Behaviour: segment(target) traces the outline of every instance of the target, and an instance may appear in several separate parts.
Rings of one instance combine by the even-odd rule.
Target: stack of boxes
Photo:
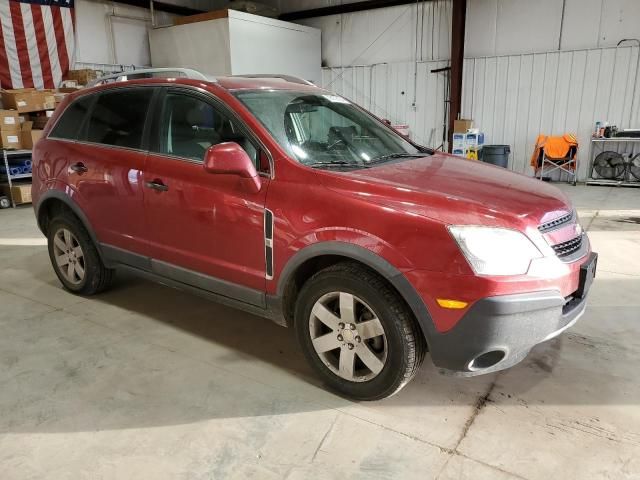
[[[43,129],[55,106],[54,90],[38,90],[31,88],[1,90],[2,109],[0,109],[0,148],[14,150],[26,149],[31,150],[37,140],[41,137]],[[0,191],[11,198],[17,204],[31,202],[31,184],[25,177],[18,181],[0,185]],[[31,169],[30,153],[26,153],[26,158],[13,157],[6,163],[0,160],[2,173],[8,179],[17,174],[13,171],[23,169],[21,173],[30,173]]]
[[[473,128],[473,120],[462,119],[454,121],[454,127],[452,151],[453,154],[467,158],[478,160],[482,146],[484,145],[484,134]]]
[[[54,90],[38,90],[31,88],[22,89],[4,90],[1,93],[3,110],[0,110],[0,118],[2,118],[2,132],[0,148],[7,149],[32,149],[33,145],[40,137],[47,120],[51,115],[56,104]]]
[[[18,114],[15,110],[0,110],[0,148],[7,149],[14,149],[21,148],[21,129],[20,118]]]

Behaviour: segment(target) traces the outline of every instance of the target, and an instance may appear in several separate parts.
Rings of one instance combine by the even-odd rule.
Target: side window
[[[153,92],[152,88],[137,88],[135,89],[118,89],[101,93],[95,103],[85,131],[86,140],[94,143],[131,148],[141,148],[144,126],[147,112]]]
[[[164,98],[158,143],[155,149],[158,153],[173,155],[203,162],[205,152],[210,146],[225,142],[236,142],[244,149],[256,165],[259,157],[258,149],[227,115],[211,104],[191,95],[173,92],[168,92]]]
[[[68,106],[55,126],[49,136],[53,138],[75,140],[78,133],[78,130],[82,123],[92,102],[95,97],[92,95],[86,95],[78,99]]]

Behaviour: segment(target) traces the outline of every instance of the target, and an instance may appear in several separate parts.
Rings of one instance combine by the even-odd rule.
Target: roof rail
[[[282,74],[240,74],[238,75],[232,75],[232,77],[257,78],[263,78],[268,79],[272,78],[281,79],[288,82],[315,86],[312,82],[297,76]]]
[[[208,81],[216,81],[214,77],[207,76],[196,70],[185,68],[150,68],[148,69],[138,69],[119,72],[103,76],[89,82],[88,87],[100,85],[115,82],[146,78],[162,78],[177,77]]]

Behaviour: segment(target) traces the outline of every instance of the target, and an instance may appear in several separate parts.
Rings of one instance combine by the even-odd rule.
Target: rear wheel
[[[48,245],[49,255],[55,272],[61,282],[66,289],[73,293],[85,295],[91,295],[106,289],[111,283],[115,270],[105,267],[100,258],[96,248],[84,227],[74,215],[66,213],[55,218],[50,222],[48,230]]]
[[[418,370],[424,358],[426,347],[421,333],[410,311],[395,291],[379,276],[358,264],[341,263],[318,272],[303,286],[298,299],[295,322],[297,335],[309,362],[327,384],[333,389],[351,398],[362,400],[375,400],[393,395],[411,380]]]

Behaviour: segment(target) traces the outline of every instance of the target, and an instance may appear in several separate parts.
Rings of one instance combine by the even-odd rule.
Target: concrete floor
[[[0,476],[4,480],[36,478],[69,479],[98,478],[269,479],[273,478],[530,479],[640,479],[640,190],[602,187],[563,187],[575,201],[596,250],[600,253],[599,270],[586,314],[570,332],[535,349],[526,361],[508,371],[468,380],[438,376],[428,358],[415,380],[395,397],[375,403],[353,403],[323,391],[302,358],[292,332],[265,321],[152,283],[121,275],[112,291],[87,300],[64,292],[54,275],[30,208],[0,211]]]

